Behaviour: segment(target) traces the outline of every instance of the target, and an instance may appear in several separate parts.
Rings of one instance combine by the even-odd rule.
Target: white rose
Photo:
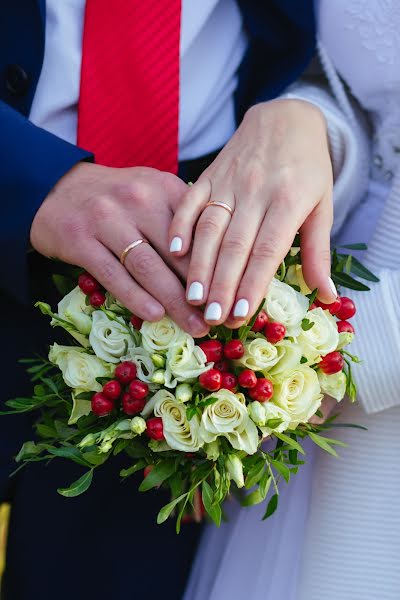
[[[275,377],[284,372],[294,370],[298,365],[299,367],[302,356],[302,349],[300,345],[290,340],[282,340],[274,346],[277,352],[278,360],[274,366],[270,369],[268,374]]]
[[[212,365],[207,365],[207,357],[201,348],[196,345],[192,337],[185,333],[178,343],[170,347],[168,350],[166,358],[165,385],[170,388],[176,387],[177,382],[189,382],[198,378],[201,374],[210,369]]]
[[[326,374],[321,371],[318,372],[318,377],[322,393],[330,396],[334,398],[339,402],[343,399],[346,393],[346,386],[347,382],[346,375],[341,371],[337,373],[333,374]]]
[[[319,307],[308,312],[306,318],[314,325],[306,331],[302,330],[297,340],[301,346],[303,354],[307,359],[311,363],[319,362],[320,358],[332,351],[336,350],[339,340],[339,336],[335,319],[328,311]]]
[[[285,282],[290,285],[294,285],[300,287],[300,292],[304,295],[309,295],[312,291],[307,285],[304,279],[302,266],[298,264],[296,265],[292,265],[288,267],[285,277]]]
[[[279,359],[278,351],[275,345],[272,344],[265,339],[261,338],[256,338],[249,342],[245,342],[244,346],[245,350],[243,357],[235,362],[254,371],[267,371],[277,363]]]
[[[321,391],[317,374],[312,368],[305,366],[301,366],[295,370],[282,374],[274,384],[274,388],[273,403],[276,404],[289,414],[290,418],[289,428],[293,429],[300,423],[307,422],[320,406],[323,397]]]
[[[99,377],[110,377],[112,372],[111,367],[95,356],[86,353],[83,349],[74,347],[62,346],[55,344],[50,348],[49,361],[58,366],[62,372],[65,383],[70,387],[80,392],[87,391],[93,391],[94,392],[101,391],[102,387],[95,379]]]
[[[98,357],[107,362],[114,363],[120,362],[121,357],[126,355],[130,346],[134,345],[134,341],[125,323],[121,320],[110,320],[103,311],[98,310],[93,312],[92,317],[92,328],[89,337],[89,341],[93,350]]]
[[[307,312],[309,307],[309,300],[302,294],[295,290],[287,284],[274,278],[271,283],[266,297],[264,306],[270,320],[279,322],[285,325],[287,331],[287,335],[292,336],[297,336],[301,330],[301,323]]]
[[[152,354],[155,352],[166,352],[171,347],[176,344],[180,344],[187,334],[173,321],[167,316],[166,316],[157,322],[150,322],[144,321],[140,330],[142,337],[143,348]]]
[[[151,384],[153,376],[156,370],[156,369],[149,353],[141,347],[130,347],[127,355],[121,358],[121,362],[127,360],[132,361],[136,364],[137,370],[137,377],[142,381]]]
[[[226,437],[231,444],[233,448],[244,451],[248,454],[254,454],[257,450],[259,440],[257,428],[250,418],[245,402],[243,394],[236,394],[226,389],[222,389],[205,398],[218,398],[215,402],[204,409],[201,421],[200,433],[205,442],[210,443],[214,441],[220,436]]]
[[[58,316],[63,319],[71,323],[76,330],[67,328],[61,324],[79,343],[85,347],[88,347],[87,336],[91,332],[92,322],[90,315],[93,310],[91,306],[86,306],[86,296],[78,286],[77,286],[60,301],[58,305]],[[51,322],[52,325],[60,325],[60,322],[54,319]]]
[[[186,414],[186,408],[184,404],[176,401],[175,398],[160,397],[156,403],[154,409],[155,416],[162,418],[164,435],[166,441],[171,448],[183,452],[197,452],[203,443],[199,436],[199,418],[195,416],[188,420]]]

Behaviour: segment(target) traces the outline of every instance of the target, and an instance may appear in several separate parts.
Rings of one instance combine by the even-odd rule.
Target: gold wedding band
[[[123,251],[120,256],[120,261],[123,266],[124,264],[126,259],[128,255],[131,251],[132,250],[138,246],[144,243],[150,243],[145,239],[138,239],[127,246]]]
[[[224,202],[218,201],[210,201],[205,205],[205,209],[206,208],[210,206],[215,206],[220,207],[224,209],[229,212],[229,213],[232,217],[233,215],[234,210],[229,205]]]

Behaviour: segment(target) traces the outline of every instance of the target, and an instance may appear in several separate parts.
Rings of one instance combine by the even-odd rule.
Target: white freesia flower
[[[180,383],[177,387],[175,391],[175,395],[177,400],[181,402],[187,402],[191,400],[193,395],[193,390],[190,384],[184,383]]]
[[[301,330],[301,323],[307,312],[309,307],[309,300],[302,294],[293,289],[291,286],[274,278],[269,287],[264,306],[270,320],[282,323],[286,328],[288,336],[297,336]]]
[[[205,444],[204,448],[208,460],[217,461],[217,460],[220,455],[220,448],[218,439],[217,439],[212,442],[207,444]]]
[[[259,440],[258,435],[257,428],[250,418],[245,402],[245,397],[241,393],[235,394],[227,389],[222,389],[205,398],[218,398],[215,402],[207,406],[204,410],[201,421],[200,433],[205,442],[210,443],[214,441],[220,436],[226,437],[233,447],[238,450],[243,450],[248,454],[254,454],[257,450]]]
[[[275,345],[272,344],[265,339],[261,338],[257,338],[248,342],[246,341],[244,345],[245,351],[243,357],[237,360],[236,363],[252,370],[263,371],[267,371],[273,367],[278,362],[279,358],[278,351]]]
[[[51,348],[49,354],[49,361],[58,366],[62,372],[65,383],[78,392],[88,391],[99,392],[103,387],[95,380],[99,377],[111,377],[112,368],[97,357],[86,353],[83,349],[75,347],[61,346],[54,344]]]
[[[92,328],[89,337],[89,341],[93,350],[98,357],[107,362],[114,363],[120,362],[121,357],[127,355],[129,347],[134,345],[134,341],[126,325],[122,319],[112,320],[101,310],[95,310],[92,315]]]
[[[264,426],[266,421],[266,415],[263,404],[257,401],[253,401],[248,405],[248,409],[250,417],[257,426],[260,427]]]
[[[131,361],[135,363],[137,368],[137,378],[146,383],[151,384],[153,376],[156,370],[156,369],[150,355],[146,350],[141,347],[130,347],[127,355],[122,357],[121,358],[121,362],[127,360]]]
[[[167,315],[157,322],[152,322],[144,321],[141,328],[142,340],[143,347],[152,354],[155,352],[166,352],[174,345],[181,344],[184,338],[187,334],[171,319]]]
[[[287,412],[290,417],[290,428],[293,429],[300,423],[307,422],[320,406],[323,397],[321,391],[317,374],[312,368],[305,366],[301,366],[293,371],[281,374],[278,380],[274,384],[274,394],[272,402],[277,405]]]
[[[210,369],[213,365],[207,363],[207,357],[201,348],[196,345],[192,337],[185,333],[181,338],[179,342],[169,348],[166,357],[165,386],[171,388],[175,388],[178,382],[191,382],[198,378],[201,374]]]
[[[328,311],[319,307],[308,312],[305,318],[314,324],[310,329],[301,332],[297,339],[298,342],[301,346],[303,354],[311,364],[319,361],[321,357],[335,350],[339,342],[339,336],[335,319]]]
[[[339,340],[336,350],[341,350],[347,346],[352,343],[354,337],[354,333],[348,332],[343,332],[339,333]]]
[[[307,285],[304,279],[302,266],[298,264],[296,265],[292,265],[288,267],[285,277],[285,282],[291,285],[299,286],[300,292],[304,295],[309,295],[312,291]]]
[[[87,335],[91,332],[92,323],[91,314],[94,308],[86,305],[86,296],[78,286],[77,286],[60,301],[58,305],[58,316],[63,319],[71,323],[76,330],[68,329],[69,333],[82,345],[86,347],[88,346]],[[60,322],[54,319],[51,322],[52,325],[60,325]]]
[[[346,376],[343,371],[334,374],[328,375],[319,370],[318,377],[322,393],[330,396],[334,398],[339,402],[343,399],[346,393],[346,385],[347,381]]]
[[[142,417],[136,416],[131,420],[130,426],[132,433],[136,434],[137,435],[141,435],[146,429],[146,422]]]
[[[185,404],[178,402],[171,394],[172,398],[166,395],[162,398],[161,394],[154,407],[154,415],[162,418],[164,435],[166,441],[171,448],[183,452],[195,452],[199,450],[203,443],[199,435],[199,418],[195,416],[188,420],[186,414],[186,408]]]
[[[276,363],[269,371],[268,375],[275,377],[279,376],[283,372],[292,370],[299,366],[302,356],[302,349],[300,345],[290,340],[282,340],[274,346],[276,350],[278,358]]]
[[[265,424],[260,428],[265,438],[275,432],[282,433],[288,429],[292,419],[290,415],[283,409],[279,406],[271,402],[267,402],[262,404],[264,410],[265,416]],[[276,420],[280,420],[280,423],[274,424],[271,422]]]
[[[244,485],[243,464],[239,457],[235,454],[231,453],[226,457],[225,464],[227,470],[230,478],[235,481],[238,488],[242,488]]]

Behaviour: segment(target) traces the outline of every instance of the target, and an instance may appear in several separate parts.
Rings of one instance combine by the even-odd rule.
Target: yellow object
[[[9,519],[10,508],[10,504],[2,504],[0,507],[0,576],[3,574],[5,566],[6,548],[7,535]]]

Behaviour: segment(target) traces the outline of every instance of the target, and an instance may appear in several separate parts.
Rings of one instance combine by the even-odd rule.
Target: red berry
[[[111,380],[106,383],[103,388],[103,394],[109,399],[114,401],[118,399],[121,393],[121,386],[119,382],[115,380]]]
[[[309,308],[310,311],[315,309],[318,308],[317,304],[313,303],[312,303]]]
[[[355,334],[355,330],[352,324],[347,321],[339,321],[337,324],[338,331],[339,333],[346,332]]]
[[[201,374],[199,378],[199,381],[202,387],[212,392],[217,391],[221,388],[221,384],[222,376],[221,372],[213,368]]]
[[[87,295],[91,295],[94,292],[100,289],[100,285],[98,281],[91,275],[86,272],[80,275],[78,279],[78,284],[83,293]]]
[[[316,306],[321,308],[324,310],[328,310],[332,315],[336,315],[340,308],[341,308],[342,302],[340,297],[339,296],[336,300],[329,304],[326,304],[322,302],[317,299],[315,301]]]
[[[342,370],[344,366],[344,360],[340,352],[335,351],[326,355],[318,364],[318,366],[324,373],[329,375],[334,374]]]
[[[130,383],[129,388],[129,393],[132,398],[132,399],[139,400],[146,398],[149,393],[149,388],[147,384],[137,379],[135,379]]]
[[[223,388],[231,391],[235,391],[237,388],[238,380],[236,376],[234,374],[230,373],[222,373],[221,376],[221,388]]]
[[[100,307],[105,303],[106,299],[106,298],[105,294],[101,291],[94,291],[89,297],[90,304],[95,308],[99,308]]]
[[[337,311],[336,315],[338,319],[343,320],[347,320],[351,318],[355,315],[356,312],[356,308],[354,303],[350,298],[346,297],[342,297],[341,300],[341,306],[339,310]]]
[[[136,378],[137,370],[136,366],[133,362],[129,361],[124,361],[117,366],[115,370],[115,377],[121,384],[125,385],[129,383]]]
[[[130,320],[130,321],[132,325],[136,330],[140,330],[141,327],[144,321],[137,316],[132,314]]]
[[[111,400],[101,392],[98,392],[93,395],[91,402],[91,408],[93,413],[98,416],[105,416],[110,414],[113,410],[114,406],[114,402]]]
[[[261,402],[265,402],[271,399],[274,391],[272,382],[268,379],[264,378],[258,378],[256,386],[249,391],[249,396],[254,400]]]
[[[265,326],[268,321],[268,317],[267,313],[263,310],[261,310],[258,314],[252,328],[252,331],[256,332],[260,332]]]
[[[147,421],[146,425],[147,425],[146,433],[148,437],[157,441],[164,440],[163,426],[162,417],[153,417]]]
[[[284,338],[286,334],[286,330],[285,326],[281,323],[275,322],[268,322],[264,329],[264,334],[267,339],[270,343],[275,344],[280,341]]]
[[[224,354],[225,358],[233,360],[239,359],[243,356],[245,351],[243,343],[239,340],[231,340],[225,343],[224,350]]]
[[[240,373],[238,378],[239,384],[240,386],[244,388],[251,389],[255,387],[257,383],[257,379],[256,375],[253,371],[249,369],[245,369]]]
[[[144,408],[146,403],[145,399],[136,399],[131,396],[128,392],[125,392],[122,397],[122,406],[123,410],[127,415],[132,416],[137,414],[141,412]]]
[[[222,360],[223,350],[223,346],[221,342],[217,340],[207,340],[199,344],[200,348],[202,349],[205,354],[207,358],[207,362],[216,362]]]
[[[214,368],[218,370],[222,373],[226,373],[229,372],[230,366],[230,365],[229,361],[225,360],[220,360],[222,361],[219,361],[214,364]]]

